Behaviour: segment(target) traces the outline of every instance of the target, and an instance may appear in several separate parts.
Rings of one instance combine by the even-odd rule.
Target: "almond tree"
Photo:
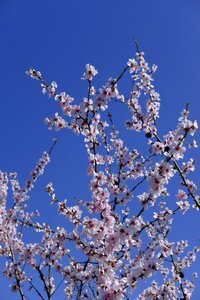
[[[61,112],[44,120],[50,129],[61,130],[68,128],[78,135],[83,135],[89,161],[87,172],[91,179],[89,188],[92,199],[87,201],[78,199],[76,205],[72,205],[66,200],[58,199],[51,181],[46,187],[51,203],[57,207],[58,214],[63,216],[74,226],[71,232],[62,227],[52,228],[46,223],[34,222],[39,212],[27,212],[29,193],[38,177],[43,173],[46,166],[50,161],[51,152],[57,141],[54,140],[51,149],[43,154],[25,185],[21,187],[15,173],[0,172],[0,254],[7,260],[3,273],[11,282],[11,291],[19,293],[21,299],[56,299],[57,289],[63,289],[63,299],[99,299],[108,300],[133,299],[170,300],[191,299],[194,288],[194,276],[186,280],[185,271],[195,260],[200,247],[196,246],[187,252],[188,240],[174,241],[170,239],[170,232],[173,228],[172,221],[179,214],[184,216],[189,209],[200,209],[200,197],[197,193],[197,185],[188,178],[188,174],[195,169],[195,159],[184,160],[184,155],[188,148],[197,148],[197,142],[191,138],[198,127],[197,122],[188,119],[189,111],[188,104],[182,111],[176,128],[163,136],[159,134],[157,127],[160,105],[160,97],[153,87],[153,75],[157,68],[155,64],[151,68],[136,44],[137,51],[135,58],[130,58],[122,72],[117,78],[109,78],[108,82],[97,90],[93,85],[93,79],[98,73],[94,66],[87,64],[83,78],[88,84],[86,97],[79,103],[74,102],[73,98],[65,92],[58,92],[57,82],[47,83],[40,72],[31,68],[26,74],[41,83],[42,93],[54,98],[60,107]],[[143,136],[146,142],[146,149],[142,153],[137,149],[129,149],[119,131],[112,113],[108,107],[111,101],[118,101],[129,110],[130,119],[125,121],[125,128]],[[125,73],[130,73],[132,86],[127,97],[118,91],[118,84]],[[25,242],[23,233],[25,228],[42,237],[40,242]],[[169,195],[168,186],[174,176],[178,177],[179,185],[174,195]],[[9,183],[13,193],[13,206],[8,208],[7,200]],[[71,245],[75,246],[80,255],[74,255]],[[137,288],[143,281],[142,290]],[[41,283],[38,287],[38,277]]]

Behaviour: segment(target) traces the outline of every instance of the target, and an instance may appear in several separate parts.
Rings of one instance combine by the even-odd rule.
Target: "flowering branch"
[[[52,181],[45,187],[52,204],[56,204],[59,217],[63,216],[68,224],[64,227],[57,227],[35,221],[39,216],[39,212],[27,212],[29,193],[39,176],[44,173],[45,167],[50,161],[50,156],[57,142],[55,138],[49,151],[44,153],[26,183],[22,189],[15,174],[0,173],[0,201],[1,205],[0,218],[0,255],[8,258],[3,274],[13,281],[12,289],[19,292],[21,299],[26,300],[23,291],[27,283],[40,299],[44,299],[40,290],[42,285],[48,300],[52,300],[61,286],[67,299],[90,299],[113,300],[132,299],[133,295],[135,300],[154,299],[178,300],[181,293],[182,300],[191,299],[194,288],[194,282],[186,279],[186,271],[196,259],[200,247],[196,246],[183,257],[188,241],[171,241],[172,223],[178,213],[183,215],[192,208],[200,209],[200,200],[195,182],[189,180],[188,174],[195,169],[195,160],[183,161],[186,150],[197,147],[196,140],[187,142],[198,128],[197,121],[188,120],[189,106],[182,111],[176,128],[160,138],[157,126],[160,106],[160,96],[154,89],[153,76],[158,66],[154,65],[150,67],[135,40],[137,54],[134,58],[130,58],[120,74],[117,78],[111,78],[97,90],[93,85],[93,80],[98,73],[93,65],[87,64],[82,79],[88,83],[86,96],[77,105],[73,98],[65,92],[58,92],[57,82],[46,83],[40,72],[31,68],[27,73],[31,77],[41,82],[42,93],[54,98],[61,110],[62,116],[58,113],[51,117],[46,117],[45,122],[49,128],[57,131],[67,128],[79,135],[83,136],[89,163],[87,173],[91,178],[89,187],[90,195],[89,200],[76,199],[76,205],[69,200],[60,200],[56,195]],[[114,116],[108,109],[110,101],[118,101],[129,111],[130,119],[125,121],[125,128],[143,136],[147,142],[146,149],[127,148],[127,138],[121,136]],[[125,97],[119,90],[118,86],[125,73],[129,71],[132,85],[129,97]],[[176,175],[182,179],[175,196],[169,196],[168,186]],[[41,237],[35,244],[31,239],[28,244],[23,237],[26,228]],[[13,206],[9,208],[7,202],[9,182],[13,192]],[[37,287],[34,281],[34,276],[27,276],[31,272],[40,276],[41,286]],[[139,292],[137,286],[143,280],[145,287],[143,291]],[[65,231],[69,226],[70,232]]]

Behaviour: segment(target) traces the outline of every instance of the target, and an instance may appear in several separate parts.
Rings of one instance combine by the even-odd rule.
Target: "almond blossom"
[[[184,218],[185,213],[193,209],[200,210],[200,198],[197,185],[190,176],[190,172],[195,170],[195,160],[187,157],[187,151],[191,148],[197,148],[196,140],[191,140],[198,127],[197,121],[189,119],[188,104],[182,111],[175,128],[161,136],[157,125],[160,107],[160,94],[155,90],[153,76],[157,69],[156,65],[150,66],[136,44],[137,52],[135,57],[130,58],[119,76],[110,78],[98,88],[93,86],[93,79],[98,73],[94,66],[87,64],[83,77],[86,81],[87,87],[86,94],[79,103],[66,92],[59,92],[57,83],[53,80],[49,85],[40,72],[32,68],[26,74],[32,78],[40,81],[42,92],[55,100],[60,111],[52,117],[45,117],[45,123],[49,129],[61,130],[68,129],[81,136],[85,147],[85,154],[88,158],[87,173],[90,178],[89,189],[87,199],[63,199],[58,197],[52,180],[44,188],[50,198],[50,202],[55,208],[55,219],[64,218],[64,226],[50,225],[44,222],[38,211],[29,212],[29,193],[34,187],[39,176],[43,174],[50,160],[51,153],[57,141],[55,139],[49,151],[44,153],[24,184],[20,183],[16,173],[0,172],[0,254],[5,264],[2,270],[4,276],[10,280],[10,289],[23,300],[27,299],[27,289],[31,291],[33,299],[57,299],[57,289],[63,290],[63,299],[100,299],[109,300],[134,299],[167,299],[172,300],[191,299],[196,283],[187,270],[198,259],[199,245],[192,247],[189,240],[173,240],[173,220],[179,215],[179,219]],[[118,120],[110,109],[110,102],[117,102],[125,108],[129,117],[123,129],[118,125]],[[126,129],[131,130],[137,143],[137,137],[140,133],[146,143],[146,147],[135,148],[135,143],[127,143]],[[125,95],[120,92],[120,83],[125,73],[129,74],[131,90]],[[176,178],[178,183],[173,189],[168,188]],[[8,200],[10,187],[13,197],[12,204]],[[142,280],[142,291],[139,286]],[[31,232],[27,237],[26,231]]]

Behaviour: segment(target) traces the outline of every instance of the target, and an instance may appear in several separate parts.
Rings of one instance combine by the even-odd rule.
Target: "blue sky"
[[[57,133],[48,130],[43,121],[46,116],[51,116],[59,110],[53,99],[49,99],[41,94],[39,84],[26,76],[25,72],[30,66],[40,70],[47,81],[56,80],[61,91],[65,90],[78,101],[86,95],[87,85],[81,79],[86,63],[92,63],[99,72],[95,87],[100,87],[111,76],[116,76],[120,74],[128,59],[134,55],[133,37],[136,37],[141,49],[145,52],[147,60],[158,65],[158,70],[155,76],[155,85],[157,90],[161,95],[162,102],[159,125],[162,134],[174,128],[181,109],[190,101],[191,118],[200,120],[199,90],[200,84],[200,2],[196,0],[151,0],[127,0],[121,1],[103,0],[99,1],[89,0],[82,1],[78,0],[69,1],[63,0],[23,0],[19,1],[1,0],[0,5],[0,25],[1,39],[0,54],[1,78],[0,82],[1,98],[1,116],[0,121],[1,135],[0,158],[0,169],[6,171],[16,171],[22,183],[25,180],[43,151],[51,146],[51,141],[54,136],[60,140],[52,155],[52,162],[43,177],[38,182],[35,189],[31,194],[31,206],[45,212],[49,202],[44,187],[51,179],[55,184],[59,197],[87,196],[88,180],[85,173],[88,158],[83,154],[84,148],[82,140],[68,131]],[[192,223],[188,235],[194,232],[194,240],[200,236],[199,232],[200,218],[195,214],[188,216],[185,222]],[[199,161],[197,171],[198,176],[200,168],[200,155],[197,149],[195,156]],[[6,299],[9,295],[4,286],[2,299]],[[54,210],[51,206],[47,220],[52,218]],[[200,142],[199,130],[196,135],[196,139]],[[199,175],[195,180],[199,185]],[[12,295],[8,299],[18,299]]]

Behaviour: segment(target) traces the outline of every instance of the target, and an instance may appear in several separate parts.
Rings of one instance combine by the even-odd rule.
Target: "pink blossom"
[[[86,64],[86,70],[83,76],[85,77],[83,78],[90,81],[94,78],[93,77],[97,75],[98,73],[94,66],[90,65],[91,64]]]
[[[161,137],[158,122],[160,106],[160,96],[154,86],[154,73],[157,69],[156,65],[150,66],[143,53],[138,48],[135,58],[129,59],[121,74],[117,78],[111,77],[98,88],[92,86],[91,82],[98,72],[92,65],[87,64],[83,79],[87,80],[86,94],[78,104],[68,93],[58,91],[57,82],[46,83],[40,72],[31,68],[26,75],[40,81],[43,94],[55,99],[61,112],[44,120],[50,129],[60,130],[66,128],[82,136],[88,159],[87,173],[90,177],[89,186],[90,195],[85,195],[85,199],[73,198],[67,201],[59,198],[53,183],[49,182],[45,187],[50,199],[50,203],[57,206],[57,213],[64,218],[63,226],[57,226],[57,218],[50,227],[38,211],[29,212],[29,193],[33,188],[39,176],[43,174],[47,165],[50,161],[51,147],[49,151],[43,153],[24,185],[20,183],[16,173],[0,172],[0,256],[4,257],[3,275],[12,280],[11,291],[19,293],[24,300],[23,290],[26,286],[41,298],[51,298],[61,285],[67,298],[88,299],[120,300],[127,298],[140,300],[145,299],[191,299],[194,288],[194,284],[185,270],[196,261],[200,247],[191,248],[188,240],[172,241],[173,221],[179,213],[180,218],[193,207],[200,210],[200,197],[197,193],[197,185],[189,176],[195,169],[195,160],[191,158],[186,160],[184,156],[189,148],[197,148],[196,140],[191,140],[198,127],[197,121],[190,121],[188,106],[182,111],[175,128]],[[117,117],[110,102],[118,102],[129,111],[124,130],[119,126]],[[124,95],[120,93],[120,81],[126,71],[132,83],[130,91]],[[177,177],[176,186],[176,201],[170,195],[168,186],[171,182],[173,177]],[[126,139],[125,128],[136,132],[131,142]],[[141,141],[140,150],[136,149],[138,135],[144,137],[146,148]],[[8,199],[10,187],[14,201]],[[41,280],[42,292],[36,285]],[[141,288],[137,289],[142,280]],[[190,247],[187,253],[186,247]],[[155,281],[159,276],[159,282]]]

